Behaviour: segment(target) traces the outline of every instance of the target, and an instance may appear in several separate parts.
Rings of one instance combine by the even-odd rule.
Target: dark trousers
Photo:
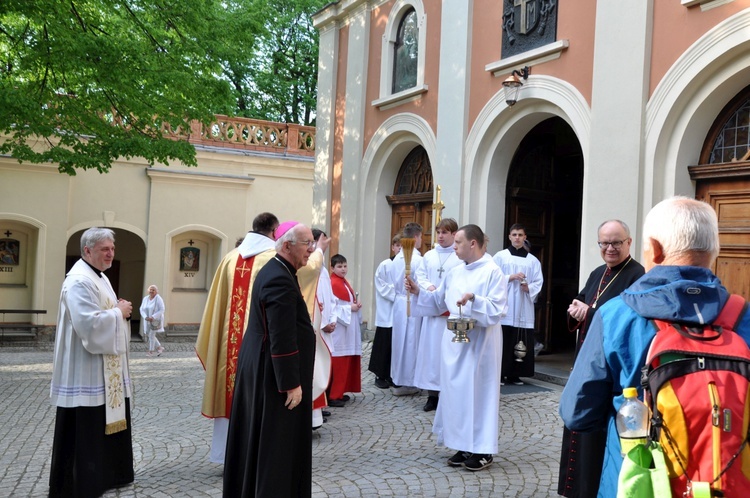
[[[375,337],[374,337],[368,370],[374,373],[379,379],[391,380],[391,360],[392,338],[392,327],[376,327]]]

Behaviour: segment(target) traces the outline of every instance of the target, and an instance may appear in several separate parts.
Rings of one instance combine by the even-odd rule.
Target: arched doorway
[[[707,202],[713,206],[718,214],[721,251],[712,269],[729,291],[750,298],[750,85],[744,89],[722,109],[711,127],[702,150],[699,165],[689,167],[690,176],[696,183],[696,198]]]
[[[544,276],[544,284],[536,303],[536,331],[547,352],[558,352],[574,348],[575,339],[573,334],[568,333],[566,321],[566,310],[573,297],[578,293],[578,289],[583,173],[583,156],[580,144],[573,130],[562,118],[554,117],[539,123],[523,139],[515,153],[509,169],[506,193],[506,214],[502,247],[508,246],[507,236],[509,228],[513,223],[521,223],[526,227],[528,239],[532,247],[531,252],[540,260]]]
[[[431,166],[427,153],[423,147],[418,145],[406,156],[399,171],[394,188],[394,194],[385,197],[392,208],[391,234],[397,234],[408,222],[418,222],[423,228],[422,246],[420,252],[423,254],[432,247],[432,225],[433,181]]]
[[[144,241],[133,232],[119,228],[107,227],[112,229],[115,233],[115,257],[112,267],[105,272],[117,296],[133,303],[133,315],[130,321],[132,331],[137,337],[140,323],[138,311],[143,296],[145,260],[146,249]],[[81,256],[80,244],[81,236],[85,230],[80,230],[73,234],[68,240],[66,248],[65,274]]]

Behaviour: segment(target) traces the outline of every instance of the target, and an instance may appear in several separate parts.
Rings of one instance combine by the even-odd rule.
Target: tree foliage
[[[263,26],[257,7],[263,0],[206,0],[186,2],[182,0],[1,0],[0,6],[0,152],[20,160],[35,163],[56,162],[60,171],[73,175],[77,169],[95,169],[105,173],[117,158],[143,157],[151,164],[177,160],[189,165],[196,165],[194,147],[185,140],[173,140],[163,137],[162,126],[187,131],[191,120],[210,121],[216,113],[231,114],[236,102],[228,81],[221,76],[225,67],[247,63],[252,54],[252,42]]]
[[[238,113],[243,116],[274,121],[297,123],[307,125],[314,125],[317,91],[318,33],[312,23],[312,15],[330,2],[329,0],[273,0],[265,10],[264,30],[254,48],[255,52],[249,65],[237,68],[226,68],[225,75],[231,81],[237,100]]]
[[[176,161],[196,166],[195,149],[188,141],[165,138],[164,130],[187,133],[192,119],[208,123],[219,113],[276,121],[313,124],[316,100],[318,35],[311,21],[312,14],[327,4],[329,0],[113,0],[0,0],[0,154],[8,154],[22,162],[59,164],[59,171],[74,175],[78,169],[94,169],[105,173],[118,158],[144,157],[150,164]]]

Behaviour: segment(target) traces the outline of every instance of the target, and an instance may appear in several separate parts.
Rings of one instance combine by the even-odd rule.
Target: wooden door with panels
[[[422,255],[432,247],[433,183],[431,168],[428,155],[423,147],[417,146],[408,154],[401,167],[394,188],[394,194],[385,197],[392,208],[392,222],[391,235],[399,233],[408,222],[417,222],[423,227],[422,244],[420,251]]]
[[[700,156],[700,164],[688,167],[691,178],[696,182],[696,198],[711,204],[716,211],[719,223],[720,253],[712,269],[729,291],[750,299],[750,85],[736,95],[720,112],[709,131]]]
[[[509,168],[506,195],[506,216],[501,246],[505,249],[509,244],[507,237],[510,227],[517,222],[526,228],[527,239],[531,244],[531,253],[539,259],[544,277],[544,284],[535,302],[535,330],[538,340],[544,343],[544,352],[553,353],[574,348],[575,336],[567,331],[566,313],[568,305],[578,292],[578,285],[583,167],[583,158],[579,142],[570,126],[559,118],[551,118],[540,123],[529,132],[520,143]]]

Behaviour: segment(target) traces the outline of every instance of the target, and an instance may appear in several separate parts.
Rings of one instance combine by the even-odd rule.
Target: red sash
[[[234,275],[230,306],[227,345],[226,372],[226,417],[230,415],[234,390],[238,355],[246,327],[245,319],[248,302],[250,280],[255,256],[245,259],[240,255],[237,261]]]
[[[344,278],[340,277],[334,273],[335,274],[331,274],[331,282],[333,294],[338,298],[345,301],[350,302],[354,302],[355,293],[348,281]]]

